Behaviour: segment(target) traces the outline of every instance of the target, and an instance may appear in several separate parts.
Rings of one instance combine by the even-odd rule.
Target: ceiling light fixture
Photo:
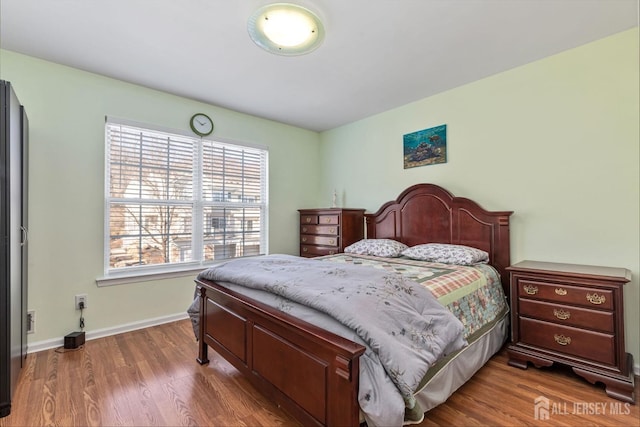
[[[258,46],[272,53],[288,56],[302,55],[311,52],[319,47],[324,37],[324,28],[319,18],[312,12],[304,7],[287,3],[276,3],[261,7],[252,14],[248,21],[248,31],[251,38]]]

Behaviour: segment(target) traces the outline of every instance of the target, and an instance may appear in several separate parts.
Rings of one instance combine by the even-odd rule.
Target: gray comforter
[[[438,302],[427,289],[401,275],[362,266],[329,263],[287,255],[269,255],[261,257],[238,259],[217,265],[199,274],[198,279],[209,279],[233,288],[244,287],[243,293],[354,341],[362,343],[367,349],[361,359],[359,397],[359,404],[369,424],[383,426],[402,425],[406,408],[414,408],[415,402],[413,394],[429,367],[443,356],[464,347],[463,324]]]

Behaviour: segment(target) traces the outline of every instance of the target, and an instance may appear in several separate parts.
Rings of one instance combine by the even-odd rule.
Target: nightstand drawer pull
[[[554,311],[553,312],[555,317],[561,320],[565,320],[569,319],[571,315],[570,312],[562,309],[554,309]]]
[[[566,336],[562,335],[555,334],[554,337],[555,341],[559,344],[565,346],[570,344],[571,342],[571,338]]]
[[[567,294],[567,290],[563,288],[556,288],[555,291],[556,294],[562,296],[566,295]]]
[[[524,285],[523,288],[526,294],[530,295],[534,295],[538,293],[538,287],[533,285]]]
[[[605,303],[606,299],[607,298],[603,295],[598,295],[597,293],[591,294],[587,293],[586,298],[589,302],[593,304],[598,305]]]

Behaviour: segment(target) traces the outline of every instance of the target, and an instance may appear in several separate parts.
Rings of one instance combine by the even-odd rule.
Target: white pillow
[[[434,243],[420,245],[414,246],[403,251],[402,255],[406,256],[413,259],[449,264],[464,265],[471,265],[479,263],[486,263],[490,260],[487,252],[474,248],[462,245],[458,245]]]
[[[403,250],[407,249],[408,246],[400,242],[389,239],[364,239],[347,246],[344,250],[345,253],[376,256],[381,257],[397,257],[401,256]]]

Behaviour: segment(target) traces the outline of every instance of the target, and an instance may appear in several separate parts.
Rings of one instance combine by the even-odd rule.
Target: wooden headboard
[[[478,203],[466,198],[456,197],[443,188],[433,184],[418,184],[404,190],[396,200],[387,202],[374,214],[365,214],[367,239],[384,238],[397,240],[409,246],[426,243],[446,243],[470,246],[488,252],[490,259],[489,263],[499,271],[505,293],[509,296],[509,276],[506,270],[510,263],[509,217],[513,211],[486,211]]]

